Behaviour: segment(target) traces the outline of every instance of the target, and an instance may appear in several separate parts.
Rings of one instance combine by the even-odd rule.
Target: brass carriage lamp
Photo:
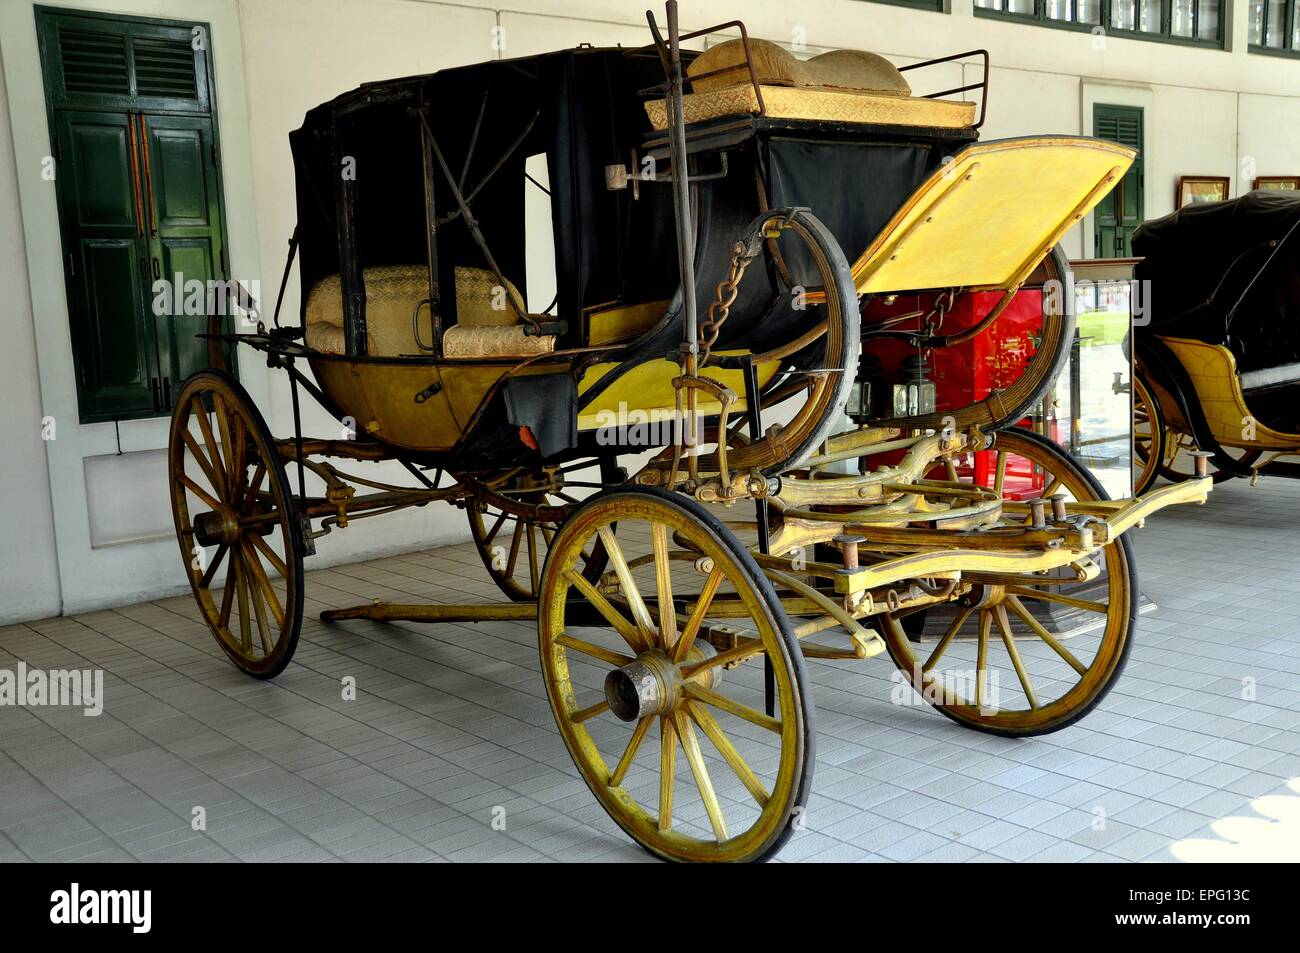
[[[900,365],[901,382],[893,385],[892,399],[893,417],[915,416],[934,413],[936,406],[936,384],[928,378],[929,368],[923,355],[917,354],[904,358]]]

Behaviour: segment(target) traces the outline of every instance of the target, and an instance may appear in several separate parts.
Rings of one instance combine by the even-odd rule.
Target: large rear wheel
[[[956,722],[989,733],[1012,736],[1040,735],[1063,728],[1084,716],[1100,702],[1120,674],[1130,651],[1137,610],[1137,583],[1134,557],[1128,539],[1122,536],[1077,562],[1075,570],[1021,575],[972,573],[979,580],[960,601],[930,612],[923,626],[905,625],[891,613],[882,616],[883,636],[901,675],[925,701]],[[1063,495],[1067,504],[1108,498],[1100,483],[1064,450],[1042,436],[1018,428],[997,432],[992,450],[997,459],[987,483],[1009,501],[1022,502],[1026,497]],[[1009,513],[1003,523],[1028,522],[1032,517]]]

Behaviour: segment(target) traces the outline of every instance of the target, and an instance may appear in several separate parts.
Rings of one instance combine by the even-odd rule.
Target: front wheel
[[[202,616],[221,648],[241,670],[259,679],[271,679],[287,666],[298,641],[303,611],[302,529],[297,520],[290,486],[280,457],[263,418],[242,386],[232,376],[220,371],[203,371],[187,379],[178,396],[171,422],[169,462],[174,522],[187,576]]]
[[[1096,571],[1082,574],[1088,578],[1056,573],[1022,575],[979,573],[972,589],[961,600],[931,612],[923,625],[906,632],[901,619],[887,613],[881,617],[886,645],[903,678],[942,714],[967,727],[1003,736],[1034,736],[1061,729],[1083,717],[1104,697],[1122,670],[1130,651],[1137,610],[1137,577],[1131,544],[1124,535],[1088,556]],[[996,464],[987,482],[1009,502],[1063,494],[1068,503],[1107,499],[1101,484],[1068,453],[1044,437],[1018,428],[995,433]],[[1030,517],[1008,514],[1003,523],[1027,521]]]
[[[583,779],[612,819],[632,838],[659,858],[678,861],[758,861],[773,855],[794,830],[808,799],[814,754],[813,709],[802,657],[772,585],[728,528],[692,500],[656,489],[640,487],[603,492],[584,503],[556,534],[543,572],[539,618],[539,648],[547,692],[559,731]],[[593,584],[582,574],[583,551],[603,543],[611,568]],[[763,657],[772,661],[773,713],[765,712]]]

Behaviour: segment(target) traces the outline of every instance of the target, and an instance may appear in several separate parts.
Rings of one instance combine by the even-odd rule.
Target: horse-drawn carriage
[[[856,661],[887,653],[918,695],[961,724],[1002,735],[1034,735],[1067,725],[1096,705],[1124,664],[1136,615],[1133,555],[1122,533],[1167,503],[1204,500],[1210,481],[1194,480],[1134,500],[1110,501],[1083,468],[1053,443],[1018,427],[1059,375],[1074,335],[1066,262],[1056,244],[1125,172],[1133,152],[1110,142],[1049,136],[978,144],[975,105],[944,99],[985,83],[921,97],[880,57],[846,52],[802,62],[732,23],[680,37],[671,2],[667,36],[640,50],[582,48],[364,86],[311,111],[291,140],[296,168],[302,323],[233,336],[209,318],[210,358],[221,363],[233,342],[259,350],[291,379],[296,433],[276,440],[239,384],[221,369],[199,373],[184,385],[172,423],[171,461],[177,533],[199,607],[223,649],[244,672],[268,679],[289,663],[302,621],[303,560],[320,537],[362,518],[442,500],[464,507],[486,567],[509,601],[475,606],[368,604],[323,612],[325,620],[537,620],[542,674],[561,737],[593,794],[628,835],[664,859],[739,860],[769,857],[794,829],[810,794],[815,717],[805,657]],[[1015,383],[957,407],[935,406],[925,358],[981,336],[1008,307],[1028,304],[1042,315]],[[298,398],[304,391],[355,430],[355,440],[304,436]],[[992,293],[990,308],[961,322],[949,320],[955,298]],[[397,461],[411,479],[402,484],[352,472],[373,461]],[[740,35],[697,56],[680,42],[724,29]],[[554,292],[534,263],[554,255]],[[525,203],[551,220],[526,229]]]
[[[1284,458],[1300,454],[1300,228],[1300,197],[1293,193],[1256,191],[1231,201],[1191,206],[1143,225],[1134,235],[1133,250],[1143,256],[1133,274],[1148,289],[1145,310],[1150,320],[1135,329],[1134,417],[1136,492],[1144,492],[1160,476],[1176,482],[1194,474],[1190,451],[1198,448],[1209,453],[1215,482],[1235,477],[1300,476],[1300,465]]]

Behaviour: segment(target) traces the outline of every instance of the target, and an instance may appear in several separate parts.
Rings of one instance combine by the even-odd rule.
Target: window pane
[[[1293,15],[1294,22],[1293,25],[1293,31],[1291,45],[1291,49],[1300,50],[1300,9],[1297,9]]]
[[[1112,27],[1116,29],[1133,30],[1137,29],[1135,0],[1112,0]],[[1256,1],[1262,3],[1262,0]]]
[[[1101,5],[1100,0],[1076,0],[1076,21],[1096,25],[1101,23]]]
[[[1001,8],[1001,4],[1000,0],[975,0],[975,5],[982,8],[1000,10]]]
[[[1192,0],[1173,0],[1171,18],[1171,35],[1179,37],[1193,37],[1193,5]]]
[[[1034,15],[1034,0],[1006,0],[1006,10],[1011,13],[1020,14],[1030,16]]]
[[[1272,48],[1280,48],[1284,46],[1285,28],[1285,15],[1286,11],[1284,0],[1273,0],[1268,4],[1265,46]]]
[[[1139,0],[1141,13],[1140,28],[1143,32],[1161,32],[1161,5],[1160,0]]]
[[[1068,21],[1071,17],[1070,0],[1046,0],[1045,7],[1045,14],[1048,19]]]
[[[1250,0],[1249,15],[1248,44],[1261,45],[1263,33],[1263,0]]]
[[[1219,22],[1220,0],[1199,0],[1198,35],[1201,40],[1219,40]]]

